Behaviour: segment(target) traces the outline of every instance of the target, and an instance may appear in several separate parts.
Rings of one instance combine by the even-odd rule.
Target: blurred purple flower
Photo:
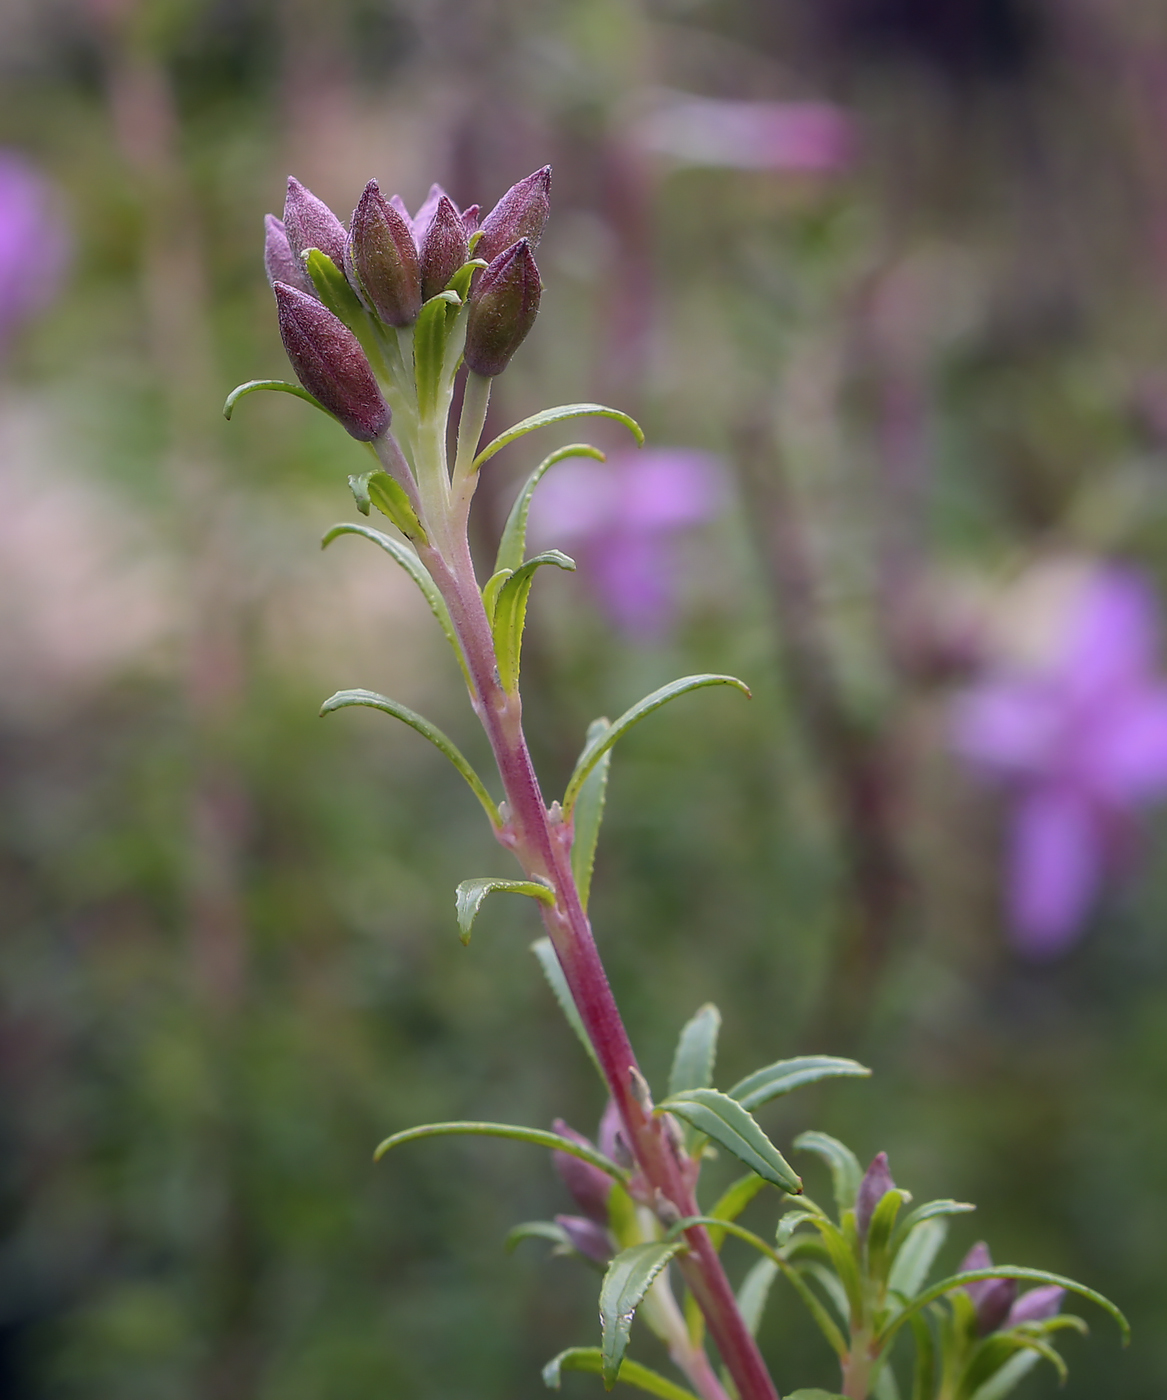
[[[1122,871],[1133,847],[1139,806],[1167,791],[1167,685],[1156,672],[1159,605],[1145,577],[1132,568],[1105,564],[1090,571],[1049,639],[1052,647],[1041,663],[1001,667],[957,698],[953,738],[958,751],[982,771],[1008,783],[1013,794],[1008,901],[1014,940],[1022,951],[1036,958],[1056,956],[1074,941],[1104,878]]]
[[[642,149],[674,158],[682,164],[757,170],[831,174],[851,166],[856,156],[857,138],[853,119],[843,108],[825,101],[760,101],[726,100],[672,93],[663,95],[654,108],[633,126],[633,139]]]
[[[68,256],[68,239],[65,226],[56,208],[53,185],[24,157],[14,151],[0,149],[0,357],[4,354],[15,331],[50,303],[61,283]]]
[[[530,531],[543,545],[560,545],[577,553],[583,576],[594,589],[601,605],[616,626],[635,636],[651,638],[665,632],[674,618],[678,601],[676,534],[711,517],[720,505],[722,493],[717,459],[698,450],[660,449],[612,454],[605,463],[589,459],[572,460],[553,468],[533,498]]]

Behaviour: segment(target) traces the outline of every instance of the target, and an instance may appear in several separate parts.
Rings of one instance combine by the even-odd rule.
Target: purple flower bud
[[[264,263],[270,285],[274,287],[276,282],[282,282],[314,296],[315,292],[305,268],[294,255],[291,250],[283,221],[268,213],[265,217],[265,234]]]
[[[345,272],[353,286],[382,321],[391,326],[408,326],[416,319],[421,306],[421,276],[411,228],[396,208],[381,195],[374,179],[368,183],[354,212],[345,251]]]
[[[422,243],[439,205],[440,201],[448,196],[441,185],[433,183],[427,197],[411,221],[415,242],[420,249]]]
[[[291,364],[302,385],[341,421],[346,430],[359,441],[372,441],[386,431],[392,418],[356,336],[316,299],[280,281],[273,286],[277,301],[280,333]]]
[[[856,1228],[860,1240],[866,1240],[874,1211],[887,1192],[895,1188],[895,1183],[888,1169],[888,1160],[886,1152],[880,1152],[872,1161],[859,1186],[856,1203]]]
[[[548,165],[515,184],[498,202],[482,223],[482,236],[475,249],[475,255],[491,262],[520,239],[527,239],[533,249],[538,243],[549,215],[549,192],[552,168]]]
[[[343,265],[346,237],[344,226],[326,205],[292,177],[289,177],[284,213],[284,227],[293,257],[298,261],[307,250],[316,248],[329,257],[339,268]]]
[[[964,1285],[965,1290],[972,1301],[976,1312],[978,1334],[984,1337],[999,1329],[1008,1317],[1017,1295],[1017,1281],[1010,1279],[985,1279]],[[959,1272],[989,1269],[994,1265],[987,1244],[978,1241],[970,1250],[962,1262]]]
[[[613,1099],[609,1099],[604,1111],[599,1128],[598,1141],[601,1153],[626,1170],[631,1169],[635,1163],[625,1135],[623,1122],[617,1106]]]
[[[554,1217],[555,1221],[564,1231],[573,1247],[581,1254],[601,1264],[607,1264],[615,1252],[612,1239],[607,1229],[591,1220],[580,1217],[559,1214]]]
[[[1045,1321],[1055,1316],[1059,1311],[1066,1290],[1058,1285],[1048,1285],[1029,1290],[1018,1298],[1011,1308],[1005,1323],[1006,1329],[1022,1323]]]
[[[478,229],[478,217],[481,207],[477,204],[473,204],[462,211],[461,216],[468,237]]]
[[[466,331],[465,360],[471,371],[491,377],[501,374],[530,330],[537,316],[541,292],[539,272],[525,237],[499,255],[484,271],[471,298]]]
[[[451,200],[443,194],[421,240],[419,253],[422,281],[422,298],[427,300],[444,290],[451,277],[469,258],[467,233],[461,216]]]
[[[607,1203],[614,1183],[612,1178],[606,1173],[579,1158],[567,1153],[556,1151],[552,1153],[553,1165],[579,1207],[593,1222],[606,1226],[608,1219]],[[580,1145],[592,1146],[589,1140],[572,1128],[563,1119],[556,1119],[553,1125],[554,1131],[560,1136]]]

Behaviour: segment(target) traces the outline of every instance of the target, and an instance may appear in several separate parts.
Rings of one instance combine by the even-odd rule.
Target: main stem
[[[446,602],[465,657],[472,687],[471,700],[488,736],[501,777],[508,811],[502,840],[511,847],[528,876],[546,881],[556,893],[555,905],[541,904],[544,921],[574,1000],[624,1124],[630,1146],[647,1185],[650,1204],[667,1216],[675,1208],[677,1218],[700,1214],[696,1199],[662,1119],[638,1096],[639,1068],[580,900],[570,862],[571,827],[554,820],[544,801],[522,731],[520,697],[503,690],[497,675],[493,639],[463,531],[418,550]],[[755,1342],[739,1312],[733,1291],[705,1227],[694,1227],[684,1233],[689,1249],[677,1261],[742,1400],[780,1400]]]

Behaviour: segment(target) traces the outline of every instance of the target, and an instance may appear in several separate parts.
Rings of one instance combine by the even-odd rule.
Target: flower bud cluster
[[[1046,1321],[1058,1314],[1066,1289],[1056,1285],[1047,1285],[1030,1290],[1019,1297],[1016,1279],[998,1278],[980,1280],[966,1284],[964,1288],[974,1307],[978,1335],[984,1337],[999,1330],[1007,1330],[1020,1324]],[[989,1269],[994,1267],[990,1252],[985,1242],[977,1242],[966,1255],[960,1267],[960,1272]]]
[[[501,373],[532,327],[538,311],[542,283],[533,253],[549,214],[550,167],[544,167],[512,187],[479,225],[479,205],[461,210],[438,184],[412,218],[398,195],[385,199],[375,179],[367,183],[347,229],[329,208],[294,178],[289,178],[283,218],[265,217],[265,268],[278,302],[281,337],[300,382],[359,440],[372,441],[387,430],[391,416],[366,355],[352,329],[323,302],[308,267],[308,253],[316,248],[334,264],[378,333],[412,326],[426,302],[447,290],[452,279],[473,257],[483,262],[469,286],[464,361],[473,372],[491,378]]]

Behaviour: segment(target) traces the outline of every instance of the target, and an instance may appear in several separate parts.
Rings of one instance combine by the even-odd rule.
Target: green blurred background
[[[1035,967],[1010,951],[1000,914],[1000,808],[946,753],[945,704],[963,672],[961,619],[1035,560],[1121,554],[1167,581],[1167,8],[1151,0],[334,0],[0,0],[0,143],[30,157],[55,181],[74,250],[64,294],[12,342],[0,387],[0,908],[0,1201],[0,1395],[18,1400],[331,1400],[538,1397],[542,1362],[594,1334],[594,1278],[528,1244],[503,1257],[509,1226],[568,1206],[544,1156],[510,1144],[422,1143],[373,1168],[370,1150],[385,1133],[427,1119],[471,1117],[594,1129],[602,1096],[529,956],[535,915],[498,900],[463,950],[452,923],[457,880],[510,870],[456,776],[414,734],[367,713],[315,718],[332,689],[370,685],[426,712],[483,761],[455,671],[411,586],[355,541],[318,552],[322,530],[353,513],[344,478],[363,459],[341,433],[282,395],[248,398],[228,426],[218,410],[234,383],[287,373],[261,263],[261,215],[279,210],[290,171],[344,215],[370,175],[415,206],[436,178],[461,202],[484,202],[546,160],[556,169],[541,322],[496,391],[497,426],[550,403],[600,397],[640,416],[652,442],[719,453],[732,486],[725,512],[685,538],[681,618],[667,637],[623,638],[590,600],[587,577],[541,581],[525,658],[527,718],[549,791],[563,783],[588,722],[684,671],[731,670],[752,683],[755,701],[704,691],[637,731],[616,757],[593,906],[600,943],[650,1078],[662,1082],[679,1025],[706,999],[723,1008],[722,1084],[779,1055],[825,1049],[863,1056],[876,1077],[767,1110],[778,1142],[811,1125],[890,1158],[900,1185],[980,1204],[949,1244],[950,1263],[983,1236],[998,1259],[1071,1273],[1116,1299],[1136,1328],[1128,1353],[1098,1313],[1089,1341],[1070,1340],[1068,1400],[1167,1394],[1167,957],[1163,828],[1149,827],[1141,872],[1111,894],[1065,958]],[[654,138],[678,93],[735,102],[826,103],[854,136],[845,160],[784,159],[747,171]],[[831,1359],[780,1288],[763,1336],[780,1387],[832,1383]],[[492,463],[474,527],[487,542],[541,442]],[[1020,1393],[1053,1396],[1052,1372]]]

